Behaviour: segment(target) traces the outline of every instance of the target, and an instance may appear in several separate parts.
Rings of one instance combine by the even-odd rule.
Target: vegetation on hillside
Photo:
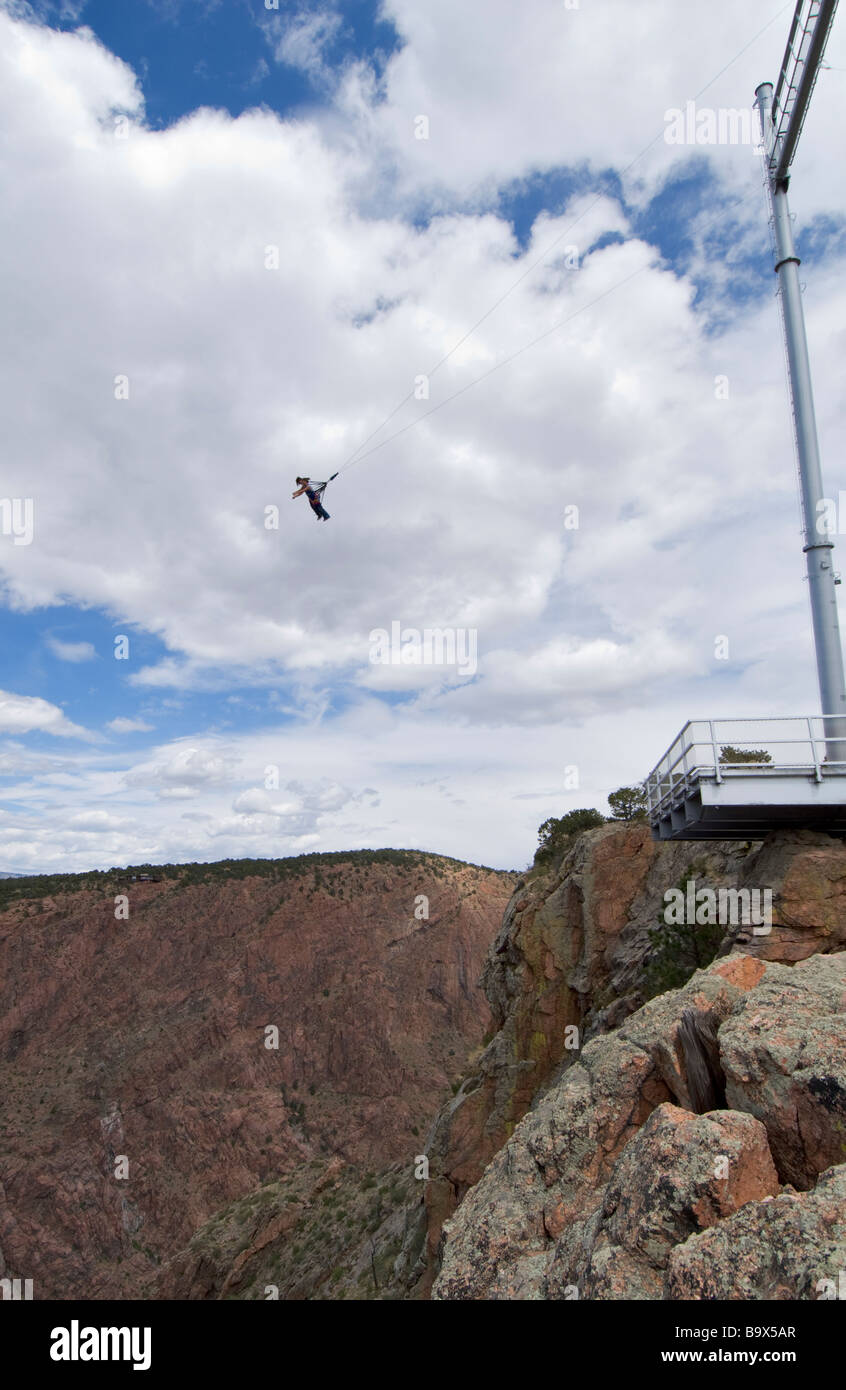
[[[357,870],[384,865],[407,869],[425,869],[435,877],[441,876],[447,867],[475,868],[484,872],[500,872],[483,865],[468,864],[464,861],[429,852],[386,848],[333,852],[317,852],[279,859],[261,859],[243,858],[206,862],[154,865],[149,863],[76,873],[42,874],[24,878],[0,880],[0,910],[17,899],[34,899],[83,891],[118,892],[131,882],[132,876],[146,875],[182,886],[215,884],[235,879],[262,877],[282,882],[307,874],[314,874],[317,887],[321,881],[321,871],[352,867]]]
[[[327,1160],[315,1158],[290,1174],[258,1188],[215,1213],[193,1236],[185,1253],[213,1283],[213,1295],[228,1300],[342,1300],[361,1301],[405,1299],[412,1295],[408,1279],[423,1253],[426,1230],[425,1211],[421,1203],[422,1184],[415,1181],[413,1164],[399,1162],[384,1170],[366,1171],[349,1163],[327,1181]],[[257,1234],[271,1229],[276,1222],[280,1233],[264,1245],[256,1241]],[[227,1275],[231,1281],[222,1294]]]

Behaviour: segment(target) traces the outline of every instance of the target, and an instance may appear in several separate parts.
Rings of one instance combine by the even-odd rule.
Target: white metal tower
[[[846,746],[834,741],[846,737],[846,684],[836,598],[832,540],[821,524],[826,513],[799,272],[787,196],[790,171],[839,0],[798,0],[775,94],[771,83],[763,83],[756,91],[775,244],[775,269],[779,279],[802,499],[804,540],[822,712],[831,761],[844,759]]]

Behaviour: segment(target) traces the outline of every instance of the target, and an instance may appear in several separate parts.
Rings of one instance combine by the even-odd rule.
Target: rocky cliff
[[[155,883],[105,878],[99,886],[45,895],[34,880],[0,912],[0,1274],[34,1279],[35,1297],[213,1296],[221,1292],[235,1260],[258,1241],[283,1240],[293,1211],[306,1214],[345,1182],[362,1198],[354,1209],[397,1258],[396,1217],[422,1136],[490,1025],[489,1009],[477,982],[515,877],[422,853],[374,852],[304,861],[295,874],[284,860],[244,878],[173,869]],[[191,1241],[220,1254],[220,1270],[207,1279],[172,1261]],[[336,1253],[331,1240],[302,1269],[310,1294],[330,1278]]]
[[[808,833],[775,837],[763,845],[656,845],[644,827],[614,825],[580,836],[553,871],[519,882],[483,975],[498,1031],[427,1136],[432,1171],[426,1194],[429,1274],[436,1298],[644,1298],[713,1296],[701,1290],[719,1286],[726,1297],[806,1297],[812,1275],[845,1252],[824,1235],[837,1212],[843,1223],[843,1164],[846,1159],[846,1073],[844,948],[846,944],[846,851],[840,842]],[[760,935],[742,922],[727,925],[717,961],[683,988],[648,1002],[650,958],[667,891],[693,877],[700,886],[770,889],[773,921]],[[805,1232],[807,1261],[780,1276],[766,1243],[789,1230]],[[718,1248],[735,1252],[732,1222],[744,1233],[747,1269],[725,1263],[705,1279],[708,1260]],[[719,1107],[700,1115],[690,1071],[696,1061]]]
[[[612,1034],[589,1042],[580,1058],[528,1113],[445,1228],[443,1262],[433,1293],[438,1299],[637,1299],[690,1298],[798,1299],[819,1297],[827,1279],[835,1284],[846,1259],[846,1038],[842,1027],[846,1005],[846,953],[806,960],[792,968],[736,954],[696,974],[684,989],[663,995],[640,1009]],[[686,1010],[714,1014],[726,1085],[726,1107],[698,1115],[693,1109],[678,1031]]]

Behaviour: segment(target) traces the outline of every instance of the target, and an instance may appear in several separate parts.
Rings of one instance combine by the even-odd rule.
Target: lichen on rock
[[[432,1289],[435,1299],[587,1298],[596,1299],[653,1299],[692,1296],[678,1291],[705,1278],[693,1242],[736,1221],[748,1247],[756,1231],[771,1231],[768,1214],[739,1219],[749,1207],[761,1212],[777,1196],[785,1211],[781,1186],[789,1172],[810,1190],[827,1159],[826,1199],[808,1201],[815,1194],[788,1192],[793,1225],[807,1223],[816,1241],[793,1262],[789,1246],[779,1256],[781,1285],[805,1292],[771,1293],[775,1276],[757,1279],[738,1265],[737,1283],[751,1292],[734,1292],[729,1264],[708,1276],[721,1297],[809,1297],[810,1262],[822,1260],[824,1213],[836,1211],[846,1157],[840,1103],[846,1081],[846,1035],[842,1026],[846,986],[846,954],[810,958],[793,967],[734,956],[696,973],[684,988],[648,1002],[613,1033],[590,1041],[579,1058],[528,1112],[445,1227],[441,1269]],[[679,1039],[680,1024],[690,1010],[713,1013],[729,1108],[698,1115],[691,1101]],[[730,1260],[732,1243],[716,1235],[702,1249]]]

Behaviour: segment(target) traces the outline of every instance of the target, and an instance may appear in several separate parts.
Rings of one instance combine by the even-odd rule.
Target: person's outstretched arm
[[[292,500],[297,498],[301,495],[306,492],[307,485],[303,485],[296,491],[292,495]]]

